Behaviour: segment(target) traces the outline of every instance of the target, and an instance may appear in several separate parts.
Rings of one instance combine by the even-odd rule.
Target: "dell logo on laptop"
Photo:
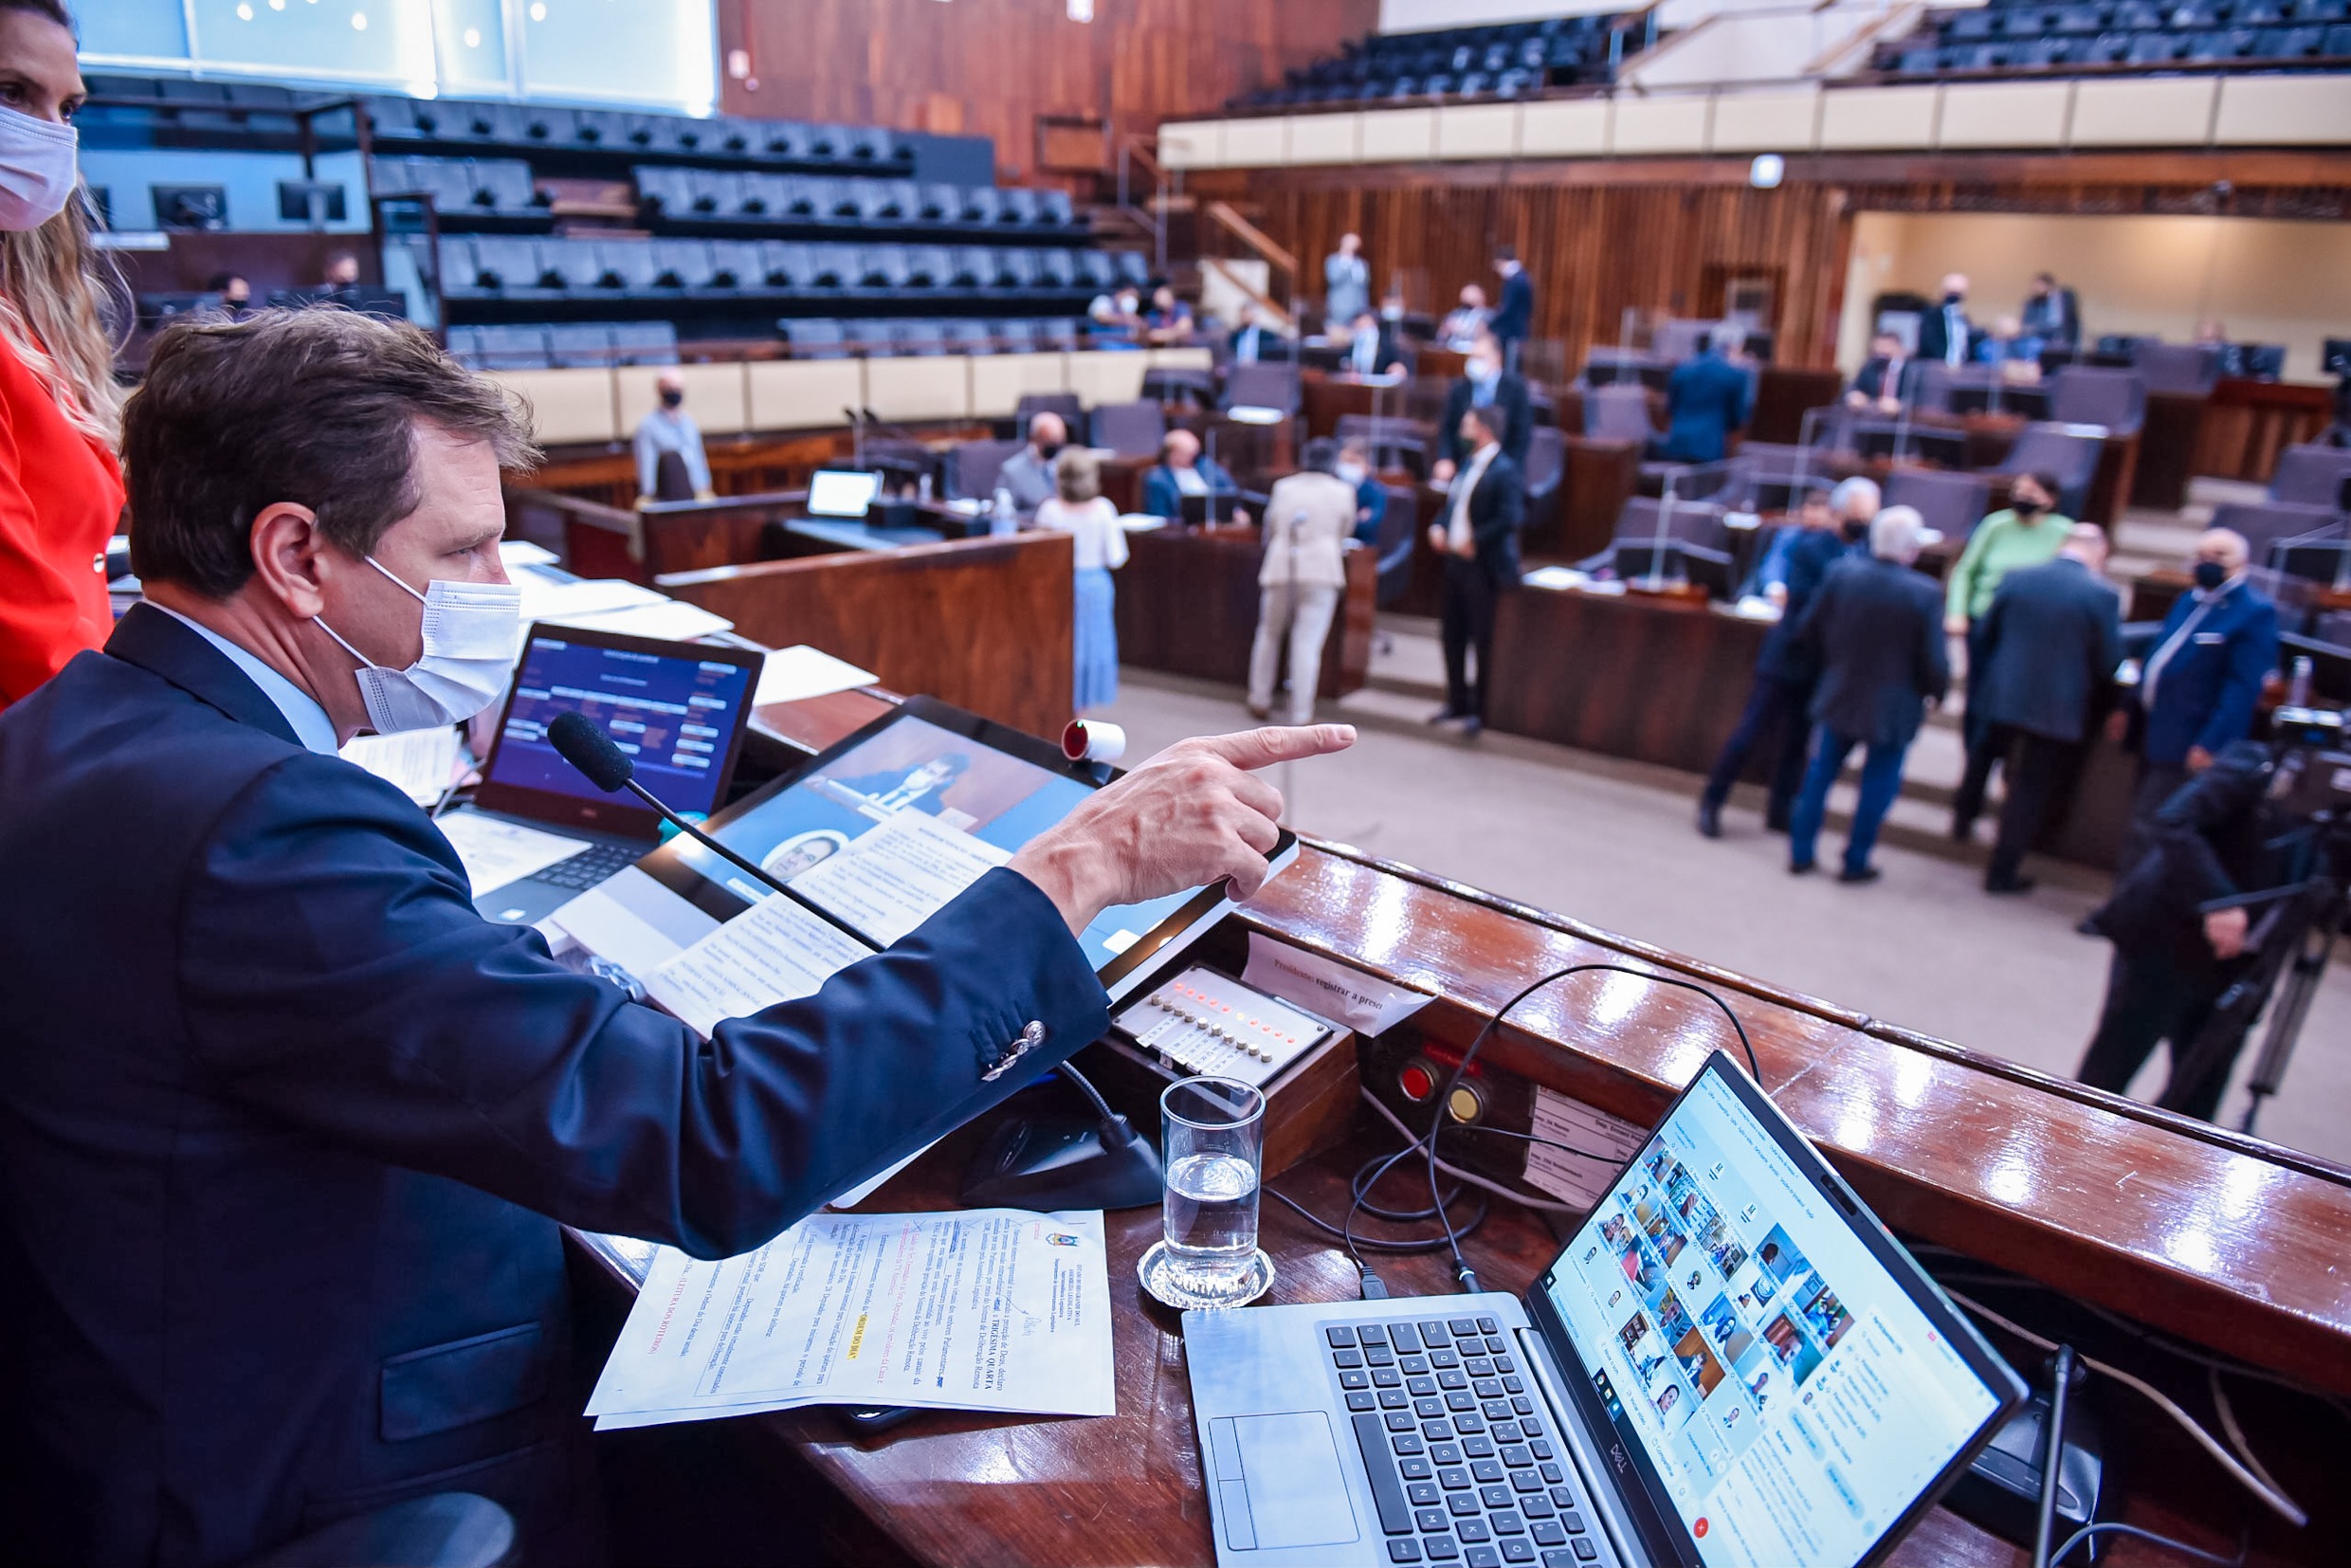
[[[1631,1466],[1629,1456],[1622,1443],[1611,1444],[1610,1452],[1611,1460],[1617,1472],[1621,1474],[1627,1471]]]

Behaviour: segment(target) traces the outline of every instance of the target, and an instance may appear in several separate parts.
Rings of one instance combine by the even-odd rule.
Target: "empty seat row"
[[[662,221],[790,221],[863,224],[929,223],[1067,228],[1082,227],[1068,191],[892,180],[726,172],[680,167],[642,166],[634,170],[640,196],[650,216]]]
[[[469,368],[483,370],[516,370],[613,365],[673,365],[679,362],[678,342],[672,322],[657,321],[538,325],[460,325],[449,328],[447,344],[453,356]]]
[[[1897,74],[1914,76],[1957,72],[2050,69],[2067,66],[2160,66],[2183,63],[2207,64],[2241,61],[2253,64],[2351,58],[2351,23],[2326,27],[2233,27],[2195,33],[2109,31],[2087,38],[2052,36],[2003,43],[1970,43],[1903,49],[1893,64]]]
[[[2232,26],[2263,27],[2299,23],[2323,25],[2346,19],[2346,0],[2072,0],[2064,4],[2029,4],[1992,6],[1957,12],[1941,25],[1945,42],[1984,42],[1998,39],[2026,39],[2056,34],[2088,35],[2109,30],[2197,32]]]
[[[478,144],[511,149],[554,149],[694,158],[702,161],[785,161],[884,169],[911,167],[914,151],[885,129],[719,117],[699,119],[682,116],[534,105],[382,98],[365,102],[372,134],[377,143]]]
[[[370,186],[374,194],[423,194],[432,197],[436,210],[447,219],[470,214],[518,218],[549,216],[547,198],[536,189],[530,166],[521,160],[379,156],[371,160]]]
[[[1644,42],[1616,36],[1625,16],[1605,14],[1548,19],[1540,23],[1449,28],[1435,32],[1371,36],[1347,46],[1344,54],[1286,72],[1285,83],[1235,99],[1238,105],[1261,107],[1429,96],[1515,95],[1542,87],[1609,80],[1616,64]]]
[[[846,319],[826,318],[784,320],[777,323],[796,358],[815,358],[919,356],[1057,351],[1084,347],[1084,322],[1075,319]]]
[[[612,241],[444,236],[441,241],[442,292],[450,299],[726,296],[843,290],[1073,293],[1098,291],[1141,280],[1147,269],[1140,254],[1056,248],[835,245],[783,241]]]

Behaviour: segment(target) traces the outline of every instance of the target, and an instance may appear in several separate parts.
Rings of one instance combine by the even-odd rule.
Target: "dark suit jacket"
[[[1819,673],[1813,652],[1799,644],[1796,634],[1815,594],[1831,571],[1855,549],[1834,529],[1804,529],[1788,553],[1784,584],[1788,593],[1781,618],[1768,633],[1758,659],[1759,674],[1795,684],[1810,684]]]
[[[1469,521],[1475,548],[1475,564],[1499,585],[1515,587],[1522,574],[1519,537],[1524,521],[1524,487],[1522,472],[1505,453],[1498,453],[1482,475],[1469,499]],[[1451,510],[1446,505],[1431,520],[1437,526],[1449,526]]]
[[[1944,305],[1939,301],[1930,304],[1921,318],[1917,356],[1922,360],[1929,362],[1945,362],[1950,346],[1950,332]],[[1960,348],[1960,360],[1965,363],[1971,356],[1973,343],[1977,334],[1972,322],[1967,322],[1966,342]],[[1964,305],[1960,312],[1964,320]]]
[[[1986,614],[1979,639],[1983,669],[1970,672],[1968,704],[1980,718],[2060,741],[2079,741],[2094,731],[2114,700],[2114,673],[2123,655],[2118,596],[2079,561],[2061,557],[2042,565],[2011,572],[2002,581]]]
[[[1896,363],[1884,356],[1871,356],[1855,375],[1850,389],[1873,400],[1887,394],[1887,374]],[[1911,396],[1920,359],[1916,356],[1905,356],[1900,360],[1891,393],[1896,399],[1906,401]]]
[[[1082,949],[1032,884],[998,869],[893,951],[843,972],[818,996],[722,1025],[707,1046],[678,1022],[552,960],[537,933],[478,917],[458,857],[423,811],[382,779],[301,747],[275,705],[216,648],[163,612],[144,606],[0,720],[0,1015],[9,1020],[0,1063],[1,1480],[24,1560],[163,1565],[240,1563],[318,1523],[420,1491],[475,1490],[515,1510],[533,1561],[594,1557],[592,1475],[582,1465],[559,1221],[727,1256],[756,1246],[847,1186],[997,1100],[1106,1026],[1105,999]],[[1033,1019],[1047,1042],[992,1085],[978,1065]]]
[[[1796,633],[1797,645],[1817,660],[1820,673],[1811,709],[1812,718],[1837,737],[1874,745],[1908,744],[1923,722],[1924,700],[1942,698],[1948,687],[1948,664],[1941,623],[1941,598],[1933,580],[1903,565],[1875,557],[1854,556],[1832,569],[1813,600]]]
[[[1385,374],[1398,369],[1410,374],[1414,368],[1415,356],[1391,326],[1383,322],[1376,337],[1374,374]],[[1338,368],[1342,373],[1358,374],[1352,342],[1340,355]]]
[[[1182,516],[1182,492],[1172,468],[1163,463],[1145,471],[1141,498],[1141,510],[1146,515],[1175,519]],[[1212,459],[1203,454],[1195,460],[1195,465],[1212,495],[1230,498],[1237,495],[1237,487],[1230,475]],[[1230,511],[1228,506],[1219,515]]]
[[[1744,425],[1748,414],[1749,378],[1744,372],[1710,351],[1684,362],[1673,371],[1668,382],[1667,396],[1668,427],[1659,447],[1661,457],[1689,463],[1714,463],[1725,455],[1729,432]]]
[[[1293,344],[1281,333],[1270,329],[1257,328],[1258,344],[1255,363],[1286,363],[1295,356]],[[1234,331],[1227,340],[1228,358],[1239,363],[1244,337],[1251,329],[1244,327]]]
[[[1493,402],[1505,414],[1505,428],[1501,436],[1504,452],[1521,472],[1524,469],[1533,426],[1531,400],[1524,379],[1514,373],[1504,371],[1497,380]],[[1471,406],[1473,388],[1467,377],[1458,377],[1449,389],[1438,432],[1437,457],[1463,465],[1470,452],[1463,443],[1458,432],[1463,416]]]
[[[2218,750],[2212,765],[2194,776],[2162,803],[2146,828],[2146,850],[2117,883],[2106,904],[2093,915],[2097,929],[2128,953],[2162,955],[2186,971],[2215,983],[2242,961],[2221,964],[2203,933],[2199,903],[2285,884],[2297,874],[2269,845],[2276,825],[2264,823],[2264,800],[2275,770],[2267,747],[2240,738]]]
[[[2144,703],[2144,675],[2141,688],[2145,719],[2141,751],[2148,761],[2176,765],[2196,746],[2216,755],[2224,745],[2248,737],[2263,682],[2278,662],[2278,617],[2275,606],[2241,580],[2206,606],[2194,593],[2182,594],[2175,603],[2147,656],[2149,665],[2193,617],[2195,623],[2161,667],[2151,706]]]
[[[2074,289],[2060,286],[2042,299],[2028,299],[2022,307],[2019,319],[2025,334],[2042,337],[2049,346],[2070,349],[2078,345],[2080,332],[2077,298]]]
[[[1497,339],[1504,342],[1525,337],[1530,332],[1535,301],[1531,276],[1522,268],[1503,283],[1497,307],[1488,323],[1488,329]]]

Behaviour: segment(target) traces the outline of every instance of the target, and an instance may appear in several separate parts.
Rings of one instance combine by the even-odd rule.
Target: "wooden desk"
[[[1366,1082],[1377,1091],[1419,1049],[1461,1050],[1504,1000],[1538,977],[1573,963],[1608,960],[1707,984],[1740,1014],[1773,1096],[1889,1225],[2170,1333],[2280,1372],[2301,1387],[2351,1393],[2351,1285],[2342,1278],[2342,1238],[2351,1232],[2351,1172],[1936,1041],[1867,1016],[1333,846],[1310,842],[1294,867],[1204,941],[1199,957],[1232,965],[1251,931],[1279,937],[1436,999],[1366,1051]],[[854,1561],[975,1564],[1207,1564],[1212,1545],[1176,1323],[1139,1299],[1132,1269],[1158,1219],[1147,1209],[1108,1216],[1119,1414],[1091,1421],[928,1415],[868,1444],[850,1439],[827,1413],[802,1412],[727,1424],[757,1472],[800,1491],[767,1490],[780,1523]],[[1481,1059],[1494,1117],[1511,1126],[1536,1083],[1635,1122],[1650,1122],[1705,1053],[1732,1037],[1705,1001],[1617,974],[1587,974],[1537,994],[1494,1032]],[[2225,1551],[2232,1546],[2241,1498],[2147,1408],[2100,1383],[2135,1522]],[[2315,1510],[2306,1535],[2256,1526],[2257,1562],[2330,1562],[2349,1519],[2338,1478],[2349,1446],[2337,1421],[2301,1404],[2298,1427],[2254,1424],[2251,1438],[2285,1486]],[[1276,1302],[1352,1299],[1357,1280],[1338,1246],[1268,1202],[1260,1237],[1277,1262]],[[1490,1288],[1519,1290],[1558,1246],[1540,1225],[1502,1206],[1466,1247]],[[1938,1510],[1897,1551],[1902,1564],[2021,1565],[2030,1555]],[[1271,1182],[1319,1213],[1337,1214],[1355,1161],[1392,1143],[1361,1130],[1353,1143]],[[963,1133],[870,1200],[877,1211],[938,1207],[948,1197],[975,1135]],[[816,712],[762,708],[757,720],[823,745],[883,709],[879,698],[844,693]],[[1443,1266],[1423,1256],[1381,1262],[1397,1292],[1448,1292]],[[1520,1155],[1474,1152],[1502,1140],[1462,1138],[1465,1157],[1503,1175]],[[2112,1559],[2124,1566],[2168,1559],[2125,1542]],[[2027,1316],[2026,1293],[2007,1291],[2000,1309]],[[2239,1382],[2240,1412],[2264,1394]]]
[[[1258,575],[1264,554],[1261,534],[1256,527],[1170,527],[1129,535],[1131,558],[1116,575],[1116,609],[1121,663],[1243,687],[1261,606]],[[1358,549],[1346,554],[1347,581],[1339,615],[1325,644],[1319,696],[1333,700],[1363,686],[1376,622],[1376,563],[1373,551]]]
[[[2186,503],[2188,481],[2194,477],[2203,437],[2203,426],[2211,400],[2208,393],[2151,392],[2147,395],[2133,491],[2139,505],[2175,511]]]
[[[2193,461],[2194,474],[2268,483],[2280,453],[2287,446],[2315,440],[2334,420],[2334,389],[2319,384],[2223,378],[2214,387],[2200,428]]]
[[[1345,373],[1329,373],[1308,370],[1302,374],[1302,410],[1310,438],[1336,437],[1340,419],[1346,415],[1371,416],[1375,414],[1398,419],[1405,417],[1410,379],[1369,380]]]
[[[1818,369],[1767,364],[1760,368],[1754,405],[1745,433],[1752,440],[1793,445],[1800,440],[1803,416],[1808,410],[1838,402],[1844,384],[1842,374],[1833,368]]]

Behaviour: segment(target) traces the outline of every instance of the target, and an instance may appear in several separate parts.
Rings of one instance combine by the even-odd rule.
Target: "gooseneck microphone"
[[[600,726],[578,711],[568,711],[556,718],[547,727],[547,738],[558,755],[599,789],[613,794],[627,789],[678,829],[770,888],[807,906],[807,901],[793,893],[784,884],[727,848],[665,805],[633,778],[633,761]]]

